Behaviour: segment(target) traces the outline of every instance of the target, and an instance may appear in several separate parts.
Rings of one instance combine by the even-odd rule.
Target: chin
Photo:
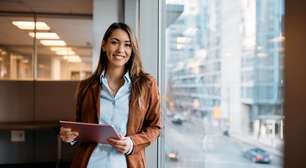
[[[121,64],[117,63],[116,64],[112,64],[113,67],[120,68],[125,67],[125,63],[119,63]]]

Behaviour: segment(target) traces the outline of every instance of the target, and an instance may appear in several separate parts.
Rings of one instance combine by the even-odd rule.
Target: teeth
[[[113,56],[117,59],[123,59],[125,57],[123,56],[117,55]]]

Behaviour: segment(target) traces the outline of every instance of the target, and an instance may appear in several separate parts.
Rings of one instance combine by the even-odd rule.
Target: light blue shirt
[[[100,114],[99,123],[104,123],[112,125],[120,135],[125,136],[127,132],[127,128],[129,109],[129,102],[131,86],[131,82],[128,71],[124,76],[124,84],[120,87],[115,96],[112,95],[109,87],[105,73],[103,72],[100,78],[101,87],[100,100]],[[127,168],[127,163],[125,155],[118,152],[109,144],[98,144],[92,154],[90,158],[88,163],[87,168]]]

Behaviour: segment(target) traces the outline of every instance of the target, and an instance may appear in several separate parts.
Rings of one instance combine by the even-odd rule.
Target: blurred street
[[[165,139],[166,143],[166,148],[165,146],[166,153],[173,152],[177,153],[177,160],[166,158],[166,167],[169,168],[227,168],[231,167],[240,168],[282,168],[282,156],[270,153],[272,162],[269,164],[263,164],[253,163],[242,156],[243,151],[255,146],[237,139],[230,136],[225,136],[220,132],[208,125],[204,127],[203,119],[192,117],[181,123],[173,123],[171,117],[167,117],[165,125],[166,137]]]

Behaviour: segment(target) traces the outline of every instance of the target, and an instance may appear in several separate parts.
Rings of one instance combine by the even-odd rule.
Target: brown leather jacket
[[[153,77],[149,77],[149,79],[146,85],[145,97],[144,101],[141,106],[145,108],[140,108],[134,104],[130,103],[129,108],[133,110],[129,111],[128,121],[127,136],[130,136],[132,140],[134,145],[133,150],[131,154],[127,156],[127,162],[128,168],[146,168],[145,153],[145,147],[146,147],[159,136],[161,126],[160,103],[160,97],[159,92],[156,81]],[[81,122],[98,123],[98,119],[100,114],[100,94],[100,90],[101,88],[98,81],[91,86],[82,98],[79,98],[77,103],[76,120]],[[72,161],[71,168],[86,168],[89,160],[90,156],[97,144],[95,143],[89,143],[81,142]],[[133,97],[131,97],[129,102],[132,102]],[[82,82],[79,84],[82,85]]]

